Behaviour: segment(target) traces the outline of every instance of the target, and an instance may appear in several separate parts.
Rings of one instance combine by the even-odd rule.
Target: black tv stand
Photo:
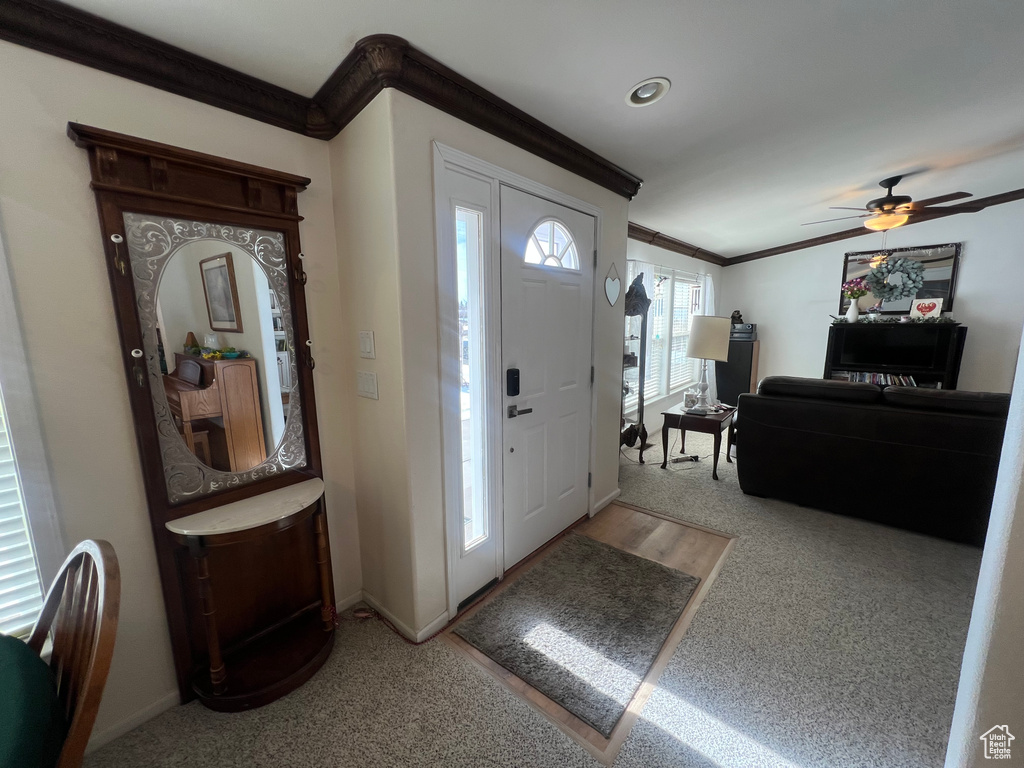
[[[968,327],[953,323],[901,323],[859,322],[833,324],[830,328],[823,378],[875,383],[883,386],[896,385],[951,389],[956,387]]]

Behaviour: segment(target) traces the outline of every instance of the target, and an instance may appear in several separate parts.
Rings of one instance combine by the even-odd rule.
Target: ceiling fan
[[[863,211],[859,215],[842,217],[802,224],[804,226],[850,219],[865,219],[864,227],[881,232],[906,224],[910,219],[923,220],[939,214],[976,212],[982,210],[982,206],[964,205],[936,207],[938,204],[971,197],[970,193],[956,192],[916,202],[908,195],[894,195],[892,190],[902,180],[903,176],[897,175],[883,180],[878,184],[886,190],[886,195],[869,201],[864,208],[838,207],[829,207],[834,210]]]

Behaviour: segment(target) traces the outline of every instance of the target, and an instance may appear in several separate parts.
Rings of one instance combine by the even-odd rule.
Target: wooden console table
[[[165,523],[176,542],[187,547],[196,569],[196,587],[209,659],[208,666],[195,671],[192,688],[203,703],[210,708],[223,711],[236,711],[266,704],[301,685],[323,664],[332,649],[335,615],[332,599],[330,562],[322,497],[325,486],[321,478],[315,478]],[[312,517],[315,533],[315,566],[319,583],[318,603],[304,606],[292,615],[276,617],[266,626],[254,627],[247,638],[226,651],[222,650],[215,592],[209,561],[211,550],[253,541],[287,531]],[[231,599],[221,593],[220,600]]]
[[[661,468],[665,469],[669,460],[668,451],[668,439],[669,429],[676,428],[681,430],[681,452],[685,450],[685,435],[688,430],[712,434],[714,438],[713,479],[718,480],[717,467],[721,444],[721,432],[728,428],[727,450],[726,459],[728,463],[732,463],[729,451],[731,447],[733,434],[732,419],[736,409],[731,408],[725,411],[706,415],[686,414],[681,404],[662,413],[664,420],[662,429],[663,461]]]

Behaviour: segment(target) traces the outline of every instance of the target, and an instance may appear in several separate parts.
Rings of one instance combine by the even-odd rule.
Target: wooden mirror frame
[[[297,195],[310,184],[310,179],[70,122],[67,135],[88,154],[122,351],[123,361],[172,642],[178,682],[183,702],[195,697],[190,678],[202,664],[202,644],[196,641],[197,606],[186,585],[195,578],[181,549],[165,526],[169,521],[322,476],[310,345],[298,224]],[[226,488],[175,503],[169,500],[150,382],[138,350],[145,349],[135,287],[126,248],[124,215],[127,211],[283,233],[294,339],[298,388],[306,454],[302,468],[268,473],[243,484],[228,484]],[[308,580],[302,557],[313,534],[301,530],[290,535],[256,579],[280,579],[283,573],[297,574],[296,580]],[[226,574],[233,568],[252,568],[253,551],[230,554],[220,566]],[[235,615],[237,626],[245,625],[248,614]],[[258,613],[257,607],[249,606],[249,614]]]

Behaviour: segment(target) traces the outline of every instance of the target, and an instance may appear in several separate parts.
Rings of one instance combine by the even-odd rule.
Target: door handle
[[[513,404],[508,406],[507,412],[508,414],[508,418],[515,418],[520,415],[528,414],[533,412],[533,408],[530,408],[519,410],[515,404]]]

